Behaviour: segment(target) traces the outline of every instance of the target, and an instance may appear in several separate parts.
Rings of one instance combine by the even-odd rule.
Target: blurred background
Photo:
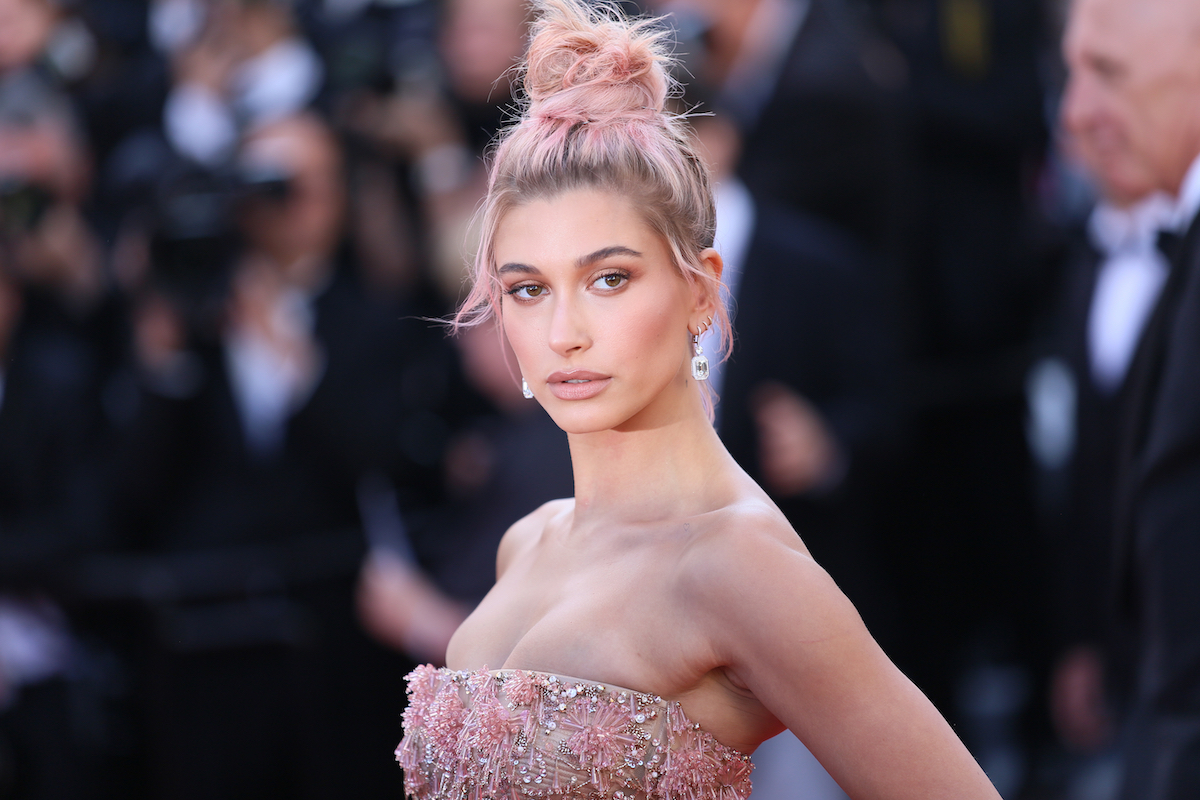
[[[487,143],[513,112],[512,67],[522,54],[528,10],[522,0],[0,0],[0,799],[398,797],[403,676],[416,662],[441,660],[450,632],[490,586],[499,535],[542,501],[572,494],[565,436],[520,391],[502,340],[490,325],[449,338],[437,323],[461,298]],[[1089,225],[1096,194],[1060,129],[1062,3],[1052,0],[659,0],[628,8],[670,14],[694,128],[720,179],[718,245],[726,259],[737,341],[732,360],[716,371],[719,431],[738,460],[773,494],[812,550],[857,605],[875,637],[950,720],[1007,799],[1105,800],[1116,787],[1110,749],[1129,659],[1106,622],[1108,412],[1124,368],[1120,334],[1102,371],[1088,356],[1089,279],[1099,245]],[[819,773],[789,774],[795,750],[762,758],[756,799],[837,797]]]

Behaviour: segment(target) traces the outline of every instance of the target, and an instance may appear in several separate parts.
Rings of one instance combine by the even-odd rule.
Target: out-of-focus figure
[[[183,15],[187,6],[198,17],[193,25],[167,29],[162,21],[157,31],[172,59],[174,85],[164,107],[164,127],[171,144],[182,154],[208,167],[218,165],[236,149],[242,130],[249,130],[299,111],[315,98],[322,83],[323,67],[315,52],[299,35],[290,5],[275,0],[216,2],[201,5],[160,0],[154,20],[163,20],[170,9]]]
[[[406,72],[398,75],[390,92],[361,93],[347,113],[346,125],[396,160],[403,167],[417,206],[412,213],[423,225],[421,232],[434,284],[452,306],[463,288],[467,256],[464,251],[473,214],[486,188],[482,157],[487,144],[501,127],[512,101],[513,81],[512,69],[523,52],[528,8],[521,0],[453,0],[444,4],[436,40],[435,67],[415,81]]]
[[[1102,195],[1068,257],[1062,297],[1048,337],[1046,354],[1034,365],[1029,376],[1031,439],[1042,477],[1045,525],[1047,529],[1046,562],[1052,613],[1047,627],[1052,658],[1048,696],[1051,721],[1064,752],[1066,790],[1097,798],[1115,796],[1115,713],[1128,689],[1129,649],[1117,641],[1112,622],[1113,533],[1118,460],[1124,411],[1130,399],[1129,369],[1167,278],[1170,264],[1156,245],[1161,226],[1170,223],[1172,205],[1168,197],[1143,184],[1141,196],[1132,197],[1108,185],[1101,167],[1081,161],[1093,176]]]
[[[739,130],[745,145],[736,173],[757,196],[840,227],[868,247],[879,250],[892,245],[898,219],[896,201],[900,189],[903,135],[897,91],[905,82],[903,58],[871,30],[849,5],[838,0],[749,0],[733,3],[704,0],[662,0],[651,5],[673,14],[684,42],[681,48],[688,70],[713,90]]]
[[[1064,120],[1090,165],[1102,176],[1102,183],[1118,197],[1138,197],[1146,187],[1171,197],[1163,244],[1171,267],[1128,373],[1129,394],[1118,454],[1116,551],[1118,608],[1133,638],[1137,659],[1123,740],[1124,798],[1182,798],[1200,793],[1200,597],[1194,577],[1200,558],[1200,372],[1195,345],[1200,329],[1200,228],[1195,221],[1200,205],[1200,69],[1190,56],[1200,44],[1200,8],[1181,0],[1134,3],[1127,0],[1081,0],[1073,5],[1063,45],[1070,74],[1064,101]]]
[[[95,574],[119,591],[122,574],[147,617],[144,650],[152,787],[167,796],[306,797],[383,793],[395,785],[386,743],[394,736],[395,718],[370,712],[382,702],[402,703],[402,690],[394,679],[406,662],[366,637],[357,624],[353,585],[369,544],[363,498],[386,494],[405,506],[436,503],[443,444],[451,424],[441,416],[454,383],[452,355],[436,330],[369,295],[343,246],[346,198],[340,146],[325,124],[313,115],[294,115],[260,126],[239,143],[234,184],[204,178],[167,194],[149,251],[154,259],[138,297],[135,320],[141,379],[137,413],[124,429],[112,489],[115,523],[130,539],[125,561]],[[213,766],[198,776],[188,767],[201,757]]]
[[[67,16],[56,4],[39,0],[0,1],[0,796],[18,798],[100,797],[101,744],[89,737],[87,701],[94,699],[82,678],[87,670],[78,627],[62,595],[63,569],[74,559],[102,545],[107,531],[100,520],[97,457],[103,429],[101,395],[119,326],[111,313],[100,245],[80,208],[89,184],[88,150],[70,98],[47,58],[50,42]]]
[[[907,136],[895,279],[884,291],[897,293],[907,355],[903,384],[908,413],[900,465],[883,487],[888,506],[885,562],[897,582],[904,631],[895,659],[951,719],[1004,797],[1016,796],[1036,768],[1032,758],[1044,728],[1038,695],[1044,669],[1042,581],[1025,555],[1038,552],[1031,455],[1025,441],[1025,385],[1032,343],[1058,283],[1050,246],[1058,241],[1038,205],[1047,141],[1045,70],[1045,5],[1039,0],[870,0],[873,17],[903,56],[907,80],[901,92]]]

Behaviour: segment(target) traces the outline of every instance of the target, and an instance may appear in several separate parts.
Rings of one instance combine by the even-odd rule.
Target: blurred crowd
[[[566,438],[521,391],[500,333],[488,324],[447,337],[444,319],[462,295],[487,145],[511,114],[528,10],[523,0],[0,0],[0,799],[398,797],[402,782],[392,758],[404,702],[402,675],[416,662],[442,659],[450,632],[490,586],[499,535],[540,502],[572,493]],[[1114,700],[1130,666],[1106,644],[1108,524],[1094,498],[1108,494],[1109,426],[1085,400],[1093,376],[1109,398],[1133,351],[1126,333],[1091,378],[1075,349],[1087,323],[1075,286],[1096,193],[1060,127],[1062,5],[1052,0],[652,0],[632,9],[671,14],[686,92],[681,99],[718,177],[718,231],[736,336],[732,360],[716,369],[718,430],[736,458],[774,497],[894,660],[947,715],[1006,798],[1111,799]]]

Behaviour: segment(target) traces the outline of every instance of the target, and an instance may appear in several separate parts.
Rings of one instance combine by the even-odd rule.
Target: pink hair
[[[702,287],[715,301],[714,317],[720,338],[713,349],[718,358],[728,351],[731,329],[718,278],[700,267],[699,254],[714,243],[715,213],[710,172],[695,147],[684,118],[666,112],[666,103],[676,86],[668,71],[673,59],[667,51],[669,31],[652,19],[628,20],[612,5],[591,6],[583,0],[534,0],[536,16],[522,77],[524,91],[520,119],[502,134],[490,157],[488,192],[480,213],[482,233],[474,264],[472,288],[453,321],[456,326],[477,324],[499,313],[502,296],[492,245],[497,230],[508,210],[531,200],[552,197],[575,188],[600,188],[635,200],[649,225],[665,239],[679,273],[690,285]]]

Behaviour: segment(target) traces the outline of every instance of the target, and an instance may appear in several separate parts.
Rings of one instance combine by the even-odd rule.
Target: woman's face
[[[690,287],[674,268],[666,242],[647,224],[630,199],[602,190],[580,189],[515,207],[506,214],[495,235],[494,252],[503,289],[502,312],[504,329],[529,387],[558,425],[569,433],[654,427],[678,418],[686,403],[698,401],[690,372],[689,328],[705,317],[707,307],[698,289]]]

